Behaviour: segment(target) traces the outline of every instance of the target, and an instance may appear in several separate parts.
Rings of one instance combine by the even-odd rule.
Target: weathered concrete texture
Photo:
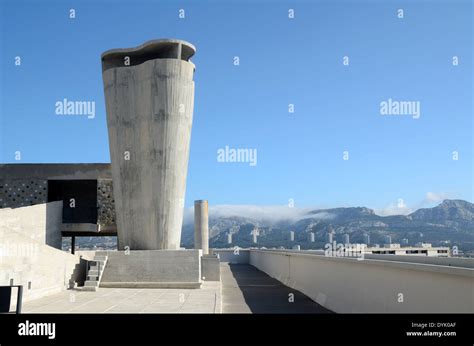
[[[84,270],[85,262],[79,257],[57,249],[61,244],[61,235],[59,229],[62,216],[62,202],[54,202],[50,203],[13,209],[0,209],[0,285],[24,285],[23,297],[24,302],[60,292],[76,282],[83,282],[85,274]]]
[[[188,59],[194,52],[194,47],[184,41],[168,40],[148,42],[138,48],[111,50],[102,55],[103,75],[115,202],[116,208],[119,246],[121,250],[127,246],[135,250],[179,249],[181,234],[191,131],[193,115],[194,91],[193,75],[195,67]]]
[[[43,179],[0,179],[0,208],[15,208],[46,203],[47,201],[47,181]]]
[[[220,263],[219,259],[217,255],[204,255],[201,257],[202,271],[202,279],[206,281],[220,281]]]
[[[280,282],[272,278],[249,264],[237,264],[221,263],[222,285],[222,309],[224,313],[330,313],[330,311],[319,305],[303,294],[295,289],[284,285]]]
[[[201,263],[200,258],[203,253],[199,250],[141,250],[128,252],[122,251],[99,251],[95,254],[106,253],[108,258],[100,285],[100,287],[113,287],[146,288],[154,287],[165,288],[199,288],[201,284]]]
[[[202,249],[204,255],[209,255],[209,232],[208,209],[208,200],[198,200],[194,202],[194,237],[195,249]]]
[[[115,219],[115,209],[112,182],[111,168],[110,164],[0,164],[0,209],[5,208],[15,208],[46,203],[48,199],[49,180],[97,180],[98,186],[97,196],[98,216],[97,224],[100,225],[100,231],[106,230],[110,233],[116,231]],[[95,224],[62,224],[62,232],[98,232],[99,230]],[[89,207],[95,207],[95,204]]]
[[[115,219],[116,219],[115,208],[115,204],[113,190],[113,185],[112,180],[107,180],[101,179],[97,181],[98,185],[97,197],[98,213],[98,219],[97,223],[103,228],[108,227],[112,227],[116,228],[116,224]]]

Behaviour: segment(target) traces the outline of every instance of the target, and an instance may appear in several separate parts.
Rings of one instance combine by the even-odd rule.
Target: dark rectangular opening
[[[97,223],[97,180],[48,180],[48,202],[57,201],[63,201],[63,223]]]
[[[12,289],[11,287],[5,287],[0,287],[0,313],[5,313],[9,312],[10,308],[11,301]]]

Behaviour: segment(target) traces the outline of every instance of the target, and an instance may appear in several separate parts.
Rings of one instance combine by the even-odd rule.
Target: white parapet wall
[[[71,280],[75,280],[74,274],[80,272],[81,260],[79,256],[70,254],[59,249],[61,242],[60,226],[62,221],[62,202],[53,202],[44,204],[11,209],[12,208],[0,209],[0,286],[23,285],[23,301],[28,301],[59,292],[69,287]]]
[[[337,313],[474,313],[474,269],[468,265],[460,267],[438,264],[411,263],[392,260],[363,259],[327,257],[322,255],[284,251],[260,250],[250,250],[250,264],[287,285],[302,292],[321,305]]]

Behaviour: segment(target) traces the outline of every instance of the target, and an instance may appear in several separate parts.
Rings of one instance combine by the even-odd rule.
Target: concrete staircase
[[[96,253],[93,261],[89,261],[89,267],[86,280],[84,284],[83,291],[97,291],[99,286],[102,275],[108,258],[106,253]]]

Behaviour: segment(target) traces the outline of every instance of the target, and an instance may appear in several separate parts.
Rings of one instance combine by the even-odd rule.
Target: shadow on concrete
[[[80,262],[76,264],[69,280],[69,289],[74,289],[72,288],[84,286],[84,282],[86,281],[87,271],[87,263],[88,261],[82,258],[80,258]]]
[[[318,304],[302,293],[285,285],[249,264],[236,264],[222,263],[221,268],[223,311],[225,313],[293,313],[297,314],[304,313],[332,313],[331,311]]]
[[[45,244],[55,248],[61,250],[62,243],[61,228],[62,223],[62,219],[63,201],[55,201],[51,202],[45,203],[46,208],[44,237],[45,235]]]

